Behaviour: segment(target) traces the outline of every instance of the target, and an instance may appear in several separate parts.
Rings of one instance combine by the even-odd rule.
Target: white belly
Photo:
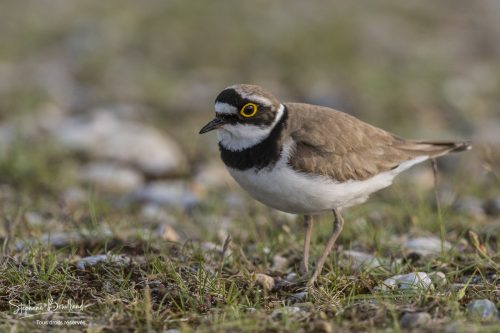
[[[281,159],[272,169],[266,168],[260,170],[250,169],[244,171],[228,168],[231,175],[245,190],[257,200],[273,208],[286,212],[298,214],[315,214],[336,208],[348,207],[366,201],[369,195],[374,192],[391,185],[395,176],[415,164],[427,159],[426,155],[403,163],[393,170],[385,172],[363,181],[351,181],[340,183],[323,176],[315,176],[295,171],[287,164],[288,158],[288,149],[284,149],[284,153]]]

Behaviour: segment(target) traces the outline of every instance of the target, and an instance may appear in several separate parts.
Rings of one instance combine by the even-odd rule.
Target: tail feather
[[[399,147],[402,150],[413,155],[417,156],[426,155],[433,158],[445,155],[452,152],[459,152],[469,150],[472,148],[470,141],[407,141]]]

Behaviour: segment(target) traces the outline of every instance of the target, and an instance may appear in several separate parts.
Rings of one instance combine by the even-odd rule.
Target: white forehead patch
[[[227,114],[236,114],[238,111],[235,107],[229,104],[221,102],[216,102],[215,105],[215,111],[216,113]]]

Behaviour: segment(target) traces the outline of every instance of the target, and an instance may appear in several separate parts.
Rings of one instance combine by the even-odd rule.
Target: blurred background
[[[178,177],[196,182],[187,186],[199,190],[208,184],[231,184],[219,160],[214,135],[198,136],[198,129],[212,117],[214,97],[225,87],[235,83],[259,84],[271,91],[281,100],[306,102],[334,107],[407,138],[438,139],[466,138],[474,140],[476,150],[457,162],[456,158],[441,163],[446,171],[462,168],[475,174],[468,180],[482,186],[480,193],[498,193],[500,124],[500,3],[494,0],[477,2],[451,0],[407,2],[396,1],[354,2],[253,1],[249,2],[217,1],[188,3],[184,1],[68,1],[60,0],[14,1],[4,0],[0,14],[2,45],[0,52],[0,149],[2,153],[0,181],[14,190],[37,188],[66,190],[79,182],[121,194],[139,193],[151,180]]]
[[[440,159],[440,197],[444,217],[436,215],[432,170],[427,163],[399,177],[394,186],[375,195],[368,203],[346,211],[346,227],[339,240],[339,249],[356,249],[393,259],[404,249],[419,252],[406,241],[412,237],[431,237],[434,252],[451,245],[457,252],[456,272],[430,260],[418,263],[427,271],[440,267],[451,282],[468,283],[477,263],[463,259],[461,254],[474,256],[478,248],[498,260],[500,213],[500,1],[434,0],[320,1],[281,0],[277,1],[89,0],[1,0],[0,9],[0,201],[2,253],[14,259],[7,267],[16,277],[20,263],[43,262],[51,248],[72,250],[59,252],[53,267],[60,267],[60,257],[81,267],[98,260],[84,257],[112,252],[120,254],[117,264],[136,260],[134,282],[138,286],[156,278],[170,290],[177,290],[177,270],[188,283],[198,280],[189,273],[195,262],[164,245],[192,240],[199,241],[202,251],[219,250],[228,233],[233,236],[235,261],[229,269],[246,272],[294,271],[301,257],[302,227],[293,216],[272,211],[252,200],[233,183],[219,158],[215,134],[200,136],[197,131],[214,116],[213,101],[222,88],[237,83],[261,84],[282,101],[307,102],[336,108],[394,133],[412,139],[472,139],[474,150]],[[28,272],[24,279],[9,279],[11,298],[38,300],[46,298],[44,279]],[[52,292],[80,298],[95,298],[81,282],[85,273],[75,269],[74,284],[66,290],[49,283]],[[144,269],[144,258],[154,260],[160,254],[189,268],[171,268],[159,278],[154,264]],[[118,320],[127,323],[135,319],[131,314],[115,317],[111,308],[94,308],[94,317],[104,322]],[[112,300],[122,284],[111,290],[100,282],[117,280],[105,274],[96,277],[98,296]],[[322,223],[312,255],[319,254],[321,244],[330,231],[330,223]],[[170,307],[164,317],[183,320],[184,312]],[[219,271],[218,261],[206,259],[204,271]],[[205,313],[204,295],[200,302],[185,311]],[[154,301],[163,305],[162,297],[151,287]],[[10,309],[5,297],[1,296],[0,310]],[[485,264],[484,277],[495,272]],[[389,274],[371,279],[371,286]],[[368,293],[365,282],[357,290]],[[65,267],[60,276],[68,276]]]

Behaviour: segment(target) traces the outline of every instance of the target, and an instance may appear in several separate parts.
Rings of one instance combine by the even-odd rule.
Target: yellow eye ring
[[[247,103],[242,107],[240,111],[240,115],[247,118],[253,117],[257,112],[257,105],[253,103]]]

